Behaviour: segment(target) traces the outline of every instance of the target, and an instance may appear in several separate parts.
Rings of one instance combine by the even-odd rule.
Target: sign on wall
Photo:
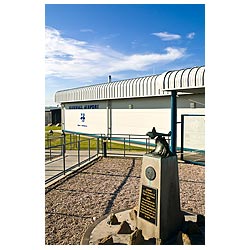
[[[99,105],[95,104],[91,104],[93,105],[71,105],[67,108],[72,109],[99,109]]]
[[[106,109],[65,109],[65,130],[68,131],[80,133],[99,134],[103,133],[102,134],[106,133],[107,129],[107,125],[106,121],[107,117],[107,113]]]
[[[80,124],[77,124],[77,126],[87,127],[86,123],[85,122],[86,117],[85,119],[85,113],[81,113],[80,116],[80,122],[81,120]]]

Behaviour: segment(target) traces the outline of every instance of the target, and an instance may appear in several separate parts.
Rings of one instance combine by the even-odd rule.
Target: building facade
[[[205,151],[204,144],[205,114],[205,66],[165,72],[161,74],[111,82],[79,88],[59,91],[55,94],[55,101],[61,104],[62,114],[61,121],[63,130],[71,133],[90,134],[92,135],[105,134],[109,136],[119,134],[137,134],[144,135],[154,127],[160,132],[167,133],[171,130],[171,95],[172,91],[177,91],[177,123],[180,122],[183,115],[192,115],[190,119],[186,119],[185,129],[186,133],[186,142],[193,141],[190,145],[186,144],[186,147],[195,148]],[[181,125],[177,124],[177,146],[181,145]]]

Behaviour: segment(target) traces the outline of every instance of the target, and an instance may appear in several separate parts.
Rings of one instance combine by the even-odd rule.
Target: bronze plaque
[[[142,185],[142,189],[140,202],[140,206],[139,217],[140,217],[148,221],[149,222],[154,224],[157,225],[157,212],[158,190],[153,188]]]
[[[149,179],[151,181],[153,181],[156,177],[156,172],[153,167],[150,166],[146,168],[145,173],[145,174],[148,180]]]

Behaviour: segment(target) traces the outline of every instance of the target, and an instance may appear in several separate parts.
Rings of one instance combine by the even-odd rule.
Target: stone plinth
[[[183,214],[180,209],[180,196],[179,189],[178,166],[177,157],[173,156],[165,158],[152,154],[147,154],[143,156],[141,178],[141,182],[139,198],[139,203],[136,227],[142,230],[142,233],[145,239],[156,238],[158,245],[168,241],[177,234],[180,229],[183,222]]]

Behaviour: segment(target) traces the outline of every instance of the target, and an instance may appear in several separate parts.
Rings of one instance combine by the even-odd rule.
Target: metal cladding
[[[201,67],[196,67],[185,69],[174,71],[172,71],[166,72],[162,74],[164,78],[163,83],[163,88],[167,90],[178,90],[192,88],[198,88],[205,87],[204,82],[205,67],[203,66]]]
[[[116,81],[100,84],[60,91],[56,92],[55,97],[55,101],[58,103],[72,102],[92,100],[117,99],[129,98],[142,97],[169,95],[168,90],[184,90],[196,88],[205,88],[204,81],[205,66],[196,67],[179,70],[165,72],[161,74],[142,77],[118,81]]]

